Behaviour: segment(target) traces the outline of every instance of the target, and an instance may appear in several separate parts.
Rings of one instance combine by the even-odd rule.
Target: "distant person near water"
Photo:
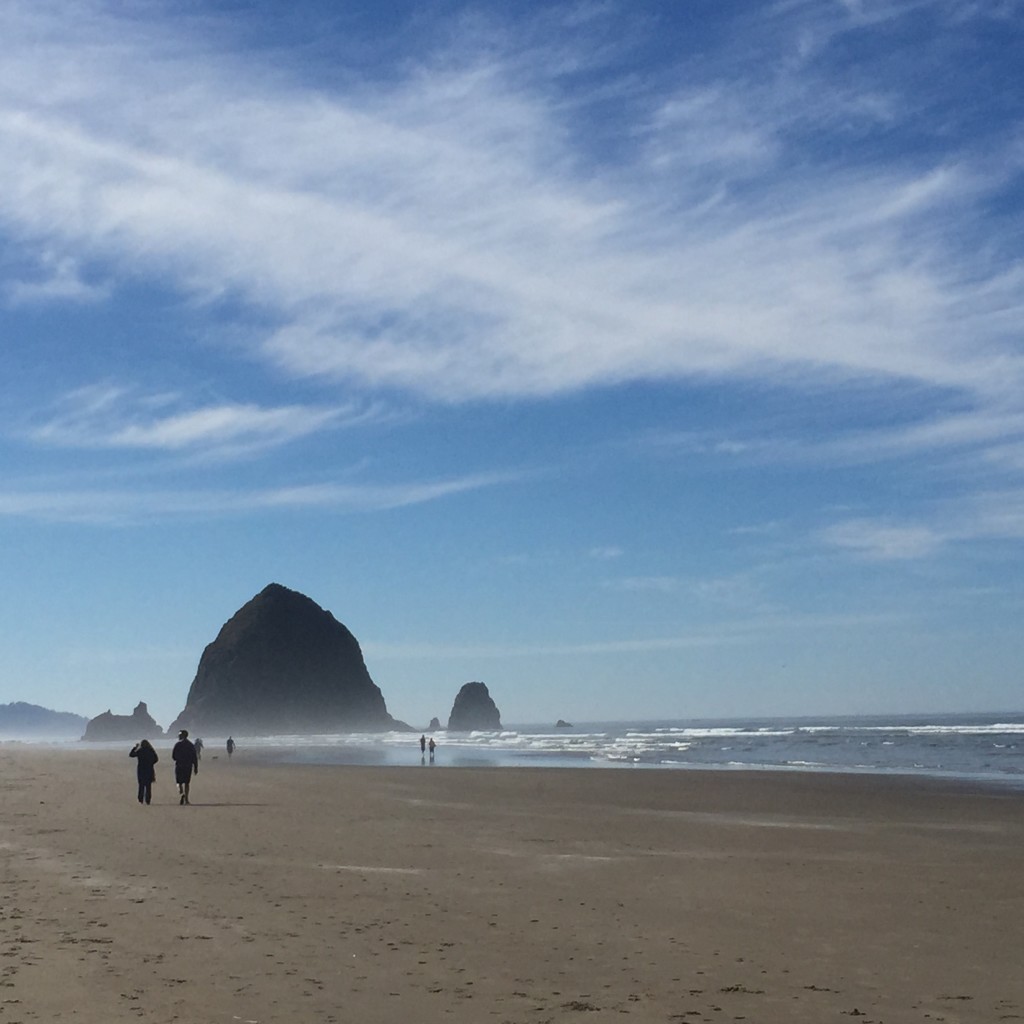
[[[428,747],[429,751],[429,759],[432,764],[435,759],[435,753],[436,745],[435,741],[432,736],[429,741]]]
[[[203,740],[198,736],[194,742],[194,744],[196,753],[197,761],[201,759],[203,747]]]
[[[152,792],[152,785],[155,780],[155,765],[159,759],[158,754],[147,739],[142,739],[129,751],[129,757],[137,758],[138,801],[147,805],[151,804]]]
[[[199,766],[195,745],[188,738],[188,731],[183,729],[179,733],[179,738],[172,750],[172,758],[175,764],[175,779],[178,785],[180,797],[179,804],[185,805],[190,803],[189,797],[190,783],[193,774],[198,774]]]
[[[421,735],[419,742],[420,749],[421,751],[421,755],[425,753],[426,747],[426,740],[425,735]]]
[[[229,736],[226,743],[226,749],[229,760],[233,754],[235,750],[236,744],[232,737]]]

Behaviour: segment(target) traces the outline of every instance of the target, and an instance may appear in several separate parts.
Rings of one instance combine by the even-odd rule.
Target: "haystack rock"
[[[434,717],[430,720],[430,724],[428,726],[428,731],[440,731],[442,727],[438,717]]]
[[[329,733],[351,731],[381,731],[408,727],[389,716],[382,693],[369,676],[358,642],[348,629],[309,597],[273,582],[235,613],[221,629],[215,640],[205,648],[184,709],[170,728],[171,734],[184,727],[194,733],[249,735]]]
[[[89,720],[82,739],[86,741],[129,740],[137,741],[142,738],[158,738],[163,736],[163,731],[148,712],[148,708],[145,702],[140,702],[135,708],[132,715],[115,715],[109,710]]]
[[[501,726],[499,710],[490,696],[487,686],[482,682],[469,682],[462,687],[455,699],[447,727],[449,731],[500,730]]]

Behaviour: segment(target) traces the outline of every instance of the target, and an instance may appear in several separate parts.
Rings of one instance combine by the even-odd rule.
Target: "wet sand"
[[[0,1024],[35,1021],[182,1021],[191,1024],[436,1021],[541,1024],[552,1021],[751,1022],[758,1024],[1024,1021],[1024,793],[880,777],[797,774],[577,769],[450,769],[438,766],[399,768],[280,766],[207,750],[189,807],[178,806],[166,745],[162,742],[153,806],[137,804],[133,762],[122,752],[0,747]]]

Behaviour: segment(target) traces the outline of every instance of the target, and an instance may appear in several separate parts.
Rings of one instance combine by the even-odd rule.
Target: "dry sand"
[[[179,807],[164,743],[153,807],[139,806],[127,743],[123,752],[0,747],[0,1024],[35,1021],[180,1021],[196,1024],[327,1022],[711,1022],[986,1022],[1024,1020],[1024,794],[875,777],[665,771],[320,767],[259,764],[240,751],[232,762],[208,749],[189,807]]]

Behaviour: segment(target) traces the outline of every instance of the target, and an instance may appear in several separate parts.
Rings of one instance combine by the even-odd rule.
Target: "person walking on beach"
[[[425,754],[426,746],[426,740],[425,735],[421,734],[419,741],[420,751],[421,749],[421,755]]]
[[[235,742],[231,736],[229,736],[226,743],[226,747],[228,758],[230,759],[235,749]]]
[[[203,740],[199,737],[197,737],[194,743],[195,748],[196,752],[197,761],[202,759],[201,758],[203,747]]]
[[[436,745],[435,741],[432,736],[429,741],[428,747],[429,751],[429,759],[432,764],[435,758],[435,753]]]
[[[152,785],[155,780],[155,765],[159,759],[158,754],[147,739],[142,739],[129,751],[129,757],[137,758],[138,801],[147,805],[151,804],[152,792]]]
[[[175,779],[178,785],[180,797],[179,804],[185,805],[190,803],[189,797],[190,781],[193,774],[198,774],[199,766],[195,746],[188,738],[188,730],[182,729],[179,733],[179,738],[172,750],[172,758],[175,764]]]

